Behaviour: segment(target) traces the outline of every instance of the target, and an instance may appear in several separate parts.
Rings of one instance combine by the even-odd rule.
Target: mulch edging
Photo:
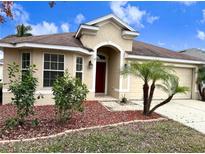
[[[44,139],[48,139],[57,137],[68,134],[69,133],[77,132],[87,130],[96,129],[100,128],[111,127],[123,125],[134,123],[140,122],[144,123],[149,122],[155,122],[165,120],[169,120],[165,118],[156,118],[158,119],[142,120],[136,120],[125,122],[118,123],[106,125],[100,126],[96,126],[84,128],[75,129],[67,130],[63,132],[60,133],[47,136],[38,137],[25,139],[17,140],[1,140],[0,143],[1,144],[11,143],[20,142],[32,141],[37,140]]]
[[[73,114],[71,119],[64,124],[60,124],[55,121],[55,113],[54,106],[50,105],[44,106],[35,106],[35,115],[28,118],[28,122],[36,118],[41,122],[38,126],[32,128],[31,124],[26,124],[22,127],[20,126],[12,130],[8,130],[2,134],[0,134],[0,143],[4,143],[6,139],[7,140],[16,140],[20,141],[21,140],[32,139],[32,138],[36,139],[44,137],[54,136],[57,134],[62,134],[67,133],[73,131],[77,131],[86,129],[90,129],[97,128],[110,125],[123,124],[128,122],[151,121],[160,119],[164,119],[159,115],[155,113],[151,116],[147,117],[142,115],[141,111],[109,111],[97,101],[86,101],[84,104],[84,113],[77,112]],[[10,117],[15,116],[15,109],[13,105],[4,105],[0,107],[0,127],[2,128],[6,119]]]

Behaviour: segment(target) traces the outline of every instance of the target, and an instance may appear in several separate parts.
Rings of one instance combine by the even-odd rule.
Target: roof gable
[[[108,20],[112,20],[120,26],[127,30],[134,32],[136,32],[135,29],[134,29],[124,22],[119,18],[116,16],[112,14],[110,14],[105,16],[104,16],[91,21],[86,23],[88,25],[96,25],[98,23]]]

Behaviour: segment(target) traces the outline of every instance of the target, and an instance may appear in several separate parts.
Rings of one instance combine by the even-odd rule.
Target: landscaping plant
[[[35,67],[35,65],[31,65],[25,72],[21,72],[19,65],[18,65],[15,63],[8,65],[8,71],[9,81],[8,86],[9,84],[9,90],[13,95],[12,99],[12,103],[16,106],[17,114],[16,120],[18,121],[18,124],[23,124],[25,120],[26,117],[34,113],[33,109],[35,101],[35,94],[37,83],[38,83],[37,78],[34,77],[34,74],[36,70]],[[16,123],[14,122],[13,122],[11,123]],[[13,118],[12,121],[14,120]]]
[[[66,120],[70,118],[73,111],[82,111],[82,104],[85,99],[88,92],[87,86],[80,81],[79,79],[73,78],[71,77],[67,71],[66,71],[63,76],[57,78],[54,83],[52,89],[54,97],[56,110],[57,119],[61,122]]]
[[[154,106],[154,110],[150,110],[151,104],[156,86],[157,82],[161,81],[162,82],[162,86],[161,87],[166,85],[168,83],[172,85],[170,85],[171,87],[170,88],[175,90],[172,94],[168,96],[168,97],[165,101],[164,103],[160,103],[161,105],[166,104],[165,102],[167,102],[171,101],[171,100],[175,94],[184,92],[188,91],[186,87],[180,87],[178,82],[178,78],[174,75],[173,70],[169,67],[164,65],[164,63],[157,61],[149,61],[147,62],[140,63],[136,62],[130,62],[130,63],[127,67],[126,66],[122,72],[122,74],[127,75],[125,74],[130,74],[140,78],[144,81],[143,88],[143,106],[144,106],[143,110],[143,114],[145,115],[149,115],[156,109]],[[182,90],[177,90],[180,89]]]
[[[121,99],[120,103],[124,104],[128,103],[128,100],[125,96],[125,94]]]
[[[174,96],[175,94],[180,93],[185,93],[190,89],[187,87],[183,86],[179,86],[179,80],[177,76],[171,75],[166,79],[168,80],[163,80],[163,83],[162,84],[158,84],[156,85],[157,87],[162,89],[162,90],[168,94],[168,97],[160,103],[153,107],[149,112],[149,114],[153,113],[155,110],[161,106],[162,106],[166,104],[171,101],[171,100]]]
[[[200,69],[199,67],[197,79],[198,90],[201,97],[201,100],[204,101],[205,101],[205,67],[201,67]]]

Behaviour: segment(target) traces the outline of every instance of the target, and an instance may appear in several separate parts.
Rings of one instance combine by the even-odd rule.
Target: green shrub
[[[31,121],[31,125],[34,127],[38,126],[39,124],[39,123],[38,119],[35,119]]]
[[[5,128],[8,129],[12,129],[16,127],[21,124],[20,121],[16,118],[9,118],[11,119],[7,119],[5,122]]]
[[[124,95],[121,100],[120,103],[126,104],[128,101],[126,97],[124,96],[126,95]]]
[[[64,121],[70,118],[73,111],[81,111],[83,110],[82,105],[83,102],[86,98],[86,96],[88,92],[87,86],[80,81],[80,80],[73,78],[69,75],[67,71],[66,71],[62,77],[58,77],[55,81],[52,89],[54,97],[56,110],[56,113],[58,121]]]
[[[17,112],[17,117],[19,121],[23,122],[27,116],[34,113],[33,109],[35,100],[35,94],[37,83],[37,78],[36,78],[32,75],[35,73],[36,69],[35,70],[35,65],[30,66],[22,75],[22,73],[18,65],[14,63],[8,65],[9,85],[9,90],[13,95],[12,99],[12,103],[16,106]]]

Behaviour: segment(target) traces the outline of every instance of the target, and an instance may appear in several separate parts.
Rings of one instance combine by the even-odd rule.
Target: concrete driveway
[[[205,134],[205,102],[203,102],[196,100],[172,100],[172,101],[165,105],[157,109],[156,112],[164,116],[179,122],[196,130]],[[121,105],[113,101],[111,102],[101,102],[103,105],[107,107],[111,110],[119,111],[132,110],[142,110],[142,101],[132,101],[132,103],[127,105]],[[159,101],[153,101],[152,103],[152,107],[157,103],[159,103]]]
[[[196,100],[172,100],[171,102],[157,109],[156,112],[169,118],[179,122],[185,125],[195,129],[205,134],[205,102],[200,101]],[[153,106],[159,101],[153,101]],[[139,104],[141,102],[133,102]]]

